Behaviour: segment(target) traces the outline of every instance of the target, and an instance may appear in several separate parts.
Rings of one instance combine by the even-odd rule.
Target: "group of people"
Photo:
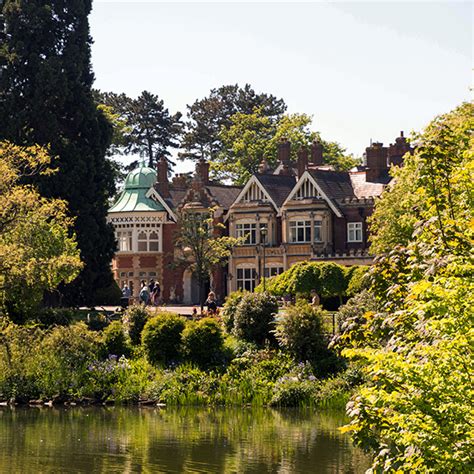
[[[160,284],[152,279],[148,283],[144,280],[141,281],[141,286],[138,298],[141,304],[148,305],[158,306],[160,302],[161,292]],[[207,306],[207,310],[209,314],[218,314],[218,308],[216,296],[214,292],[210,290],[204,306]],[[132,296],[131,288],[124,282],[122,290],[122,299],[129,301]]]
[[[160,302],[161,292],[161,288],[159,282],[155,282],[152,278],[149,283],[144,280],[141,281],[141,286],[139,294],[139,302],[146,305],[152,305],[157,306]],[[122,289],[122,298],[129,300],[132,296],[131,290],[125,282]]]
[[[155,282],[152,278],[148,284],[147,284],[145,280],[141,280],[141,288],[139,294],[139,299],[140,303],[147,305],[152,305],[156,306],[159,304],[161,295],[161,288],[159,282]]]

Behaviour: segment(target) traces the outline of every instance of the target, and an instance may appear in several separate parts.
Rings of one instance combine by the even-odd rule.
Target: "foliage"
[[[94,78],[91,68],[90,54],[91,38],[89,32],[88,15],[92,7],[90,0],[67,2],[56,0],[49,2],[35,2],[7,0],[1,3],[2,37],[0,44],[0,138],[22,146],[49,146],[53,166],[58,172],[51,174],[36,174],[24,180],[38,186],[39,193],[46,198],[60,198],[67,202],[68,214],[74,218],[74,228],[84,267],[75,283],[61,290],[70,304],[93,304],[95,290],[109,284],[112,279],[110,264],[115,245],[112,227],[106,223],[108,200],[115,190],[113,165],[105,156],[112,133],[111,126],[102,112],[98,110],[92,96],[91,88]],[[44,240],[46,249],[50,247],[49,240]],[[67,205],[62,205],[59,210],[64,211]]]
[[[276,296],[293,295],[300,294],[309,297],[314,289],[320,296],[327,298],[335,296],[342,297],[347,288],[346,271],[344,267],[332,262],[312,262],[304,261],[294,265],[284,272],[266,282],[266,288],[269,293]],[[261,291],[260,284],[255,291]]]
[[[346,296],[352,297],[358,294],[363,290],[368,288],[370,284],[369,273],[369,267],[364,265],[353,265],[353,266],[346,268],[346,277],[347,285]]]
[[[325,159],[336,165],[336,169],[348,169],[356,164],[353,159],[343,163],[344,151],[337,143],[323,141],[318,133],[310,130],[312,117],[305,114],[286,114],[274,119],[265,115],[261,108],[256,108],[250,113],[239,112],[231,116],[229,125],[221,128],[219,138],[222,143],[222,149],[211,162],[211,169],[218,178],[231,179],[238,184],[244,184],[252,174],[257,173],[260,162],[264,156],[271,167],[277,167],[277,152],[279,144],[284,140],[291,142],[291,158],[294,163],[297,159],[297,152],[302,148],[309,148],[315,140],[321,141],[323,145],[323,155]]]
[[[122,292],[119,287],[116,281],[112,280],[109,285],[98,289],[95,293],[95,301],[94,301],[96,305],[120,305],[120,300],[122,296]]]
[[[127,308],[122,317],[122,322],[124,326],[125,330],[129,337],[133,345],[139,345],[141,342],[141,338],[143,329],[149,317],[149,313],[144,305],[132,305]]]
[[[385,219],[386,228],[377,212],[375,218],[380,234],[380,249],[390,241],[399,244],[388,255],[379,259],[372,274],[372,288],[380,309],[385,315],[365,313],[365,325],[355,329],[365,337],[347,337],[345,355],[361,362],[368,383],[361,388],[348,407],[351,422],[347,427],[357,443],[374,454],[373,472],[471,472],[474,468],[472,460],[474,412],[474,394],[472,388],[474,334],[473,327],[474,286],[472,256],[473,229],[472,225],[474,168],[473,124],[474,105],[466,103],[449,113],[434,119],[416,140],[418,145],[407,167],[402,168],[393,190],[394,194],[412,193],[405,201],[417,202],[416,223],[406,218],[414,232],[397,235],[391,219]],[[394,205],[393,212],[403,214],[412,212],[390,200],[381,203],[389,209],[389,201]],[[408,189],[404,187],[410,178],[413,182]]]
[[[218,362],[222,362],[223,348],[223,337],[221,328],[218,322],[213,318],[204,318],[196,322],[188,322],[182,334],[182,351],[184,358],[203,367],[214,365]]]
[[[211,272],[216,266],[224,265],[231,254],[232,247],[242,242],[242,239],[237,239],[232,237],[220,236],[220,230],[222,226],[215,221],[213,209],[209,209],[207,213],[182,211],[178,217],[178,231],[175,237],[175,247],[181,251],[175,253],[175,265],[190,269],[193,274],[195,274],[198,281],[200,298],[201,312],[204,304],[204,285],[209,280]]]
[[[36,312],[33,320],[41,326],[47,328],[57,325],[66,326],[72,323],[75,314],[74,310],[67,308],[42,308]]]
[[[110,109],[118,117],[117,130],[115,137],[115,148],[126,154],[137,154],[147,158],[149,167],[154,168],[161,157],[166,156],[171,165],[169,148],[178,148],[177,139],[181,132],[181,112],[171,115],[168,109],[164,107],[164,102],[157,96],[145,90],[135,99],[130,98],[124,94],[106,93],[96,92],[96,99]],[[134,167],[136,162],[129,166]]]
[[[129,340],[125,332],[121,321],[114,321],[107,326],[103,332],[102,339],[103,337],[103,349],[106,356],[114,355],[118,357],[123,356],[128,357],[130,353],[130,345]]]
[[[221,317],[226,331],[229,334],[231,334],[234,327],[234,318],[236,310],[238,305],[241,301],[244,296],[248,292],[244,292],[240,290],[233,292],[229,295],[227,297],[221,313]]]
[[[235,312],[233,334],[238,338],[261,345],[266,341],[274,339],[271,332],[275,315],[278,313],[278,305],[276,299],[272,296],[266,293],[249,293],[244,295],[237,307]]]
[[[368,319],[372,318],[379,310],[375,296],[367,290],[366,289],[349,299],[346,304],[340,307],[337,313],[338,334],[335,337],[332,342],[333,345],[338,346],[350,345],[349,340],[358,341],[358,344],[365,340],[366,336],[364,329]]]
[[[180,347],[182,339],[182,335],[185,325],[183,318],[172,313],[164,312],[155,316],[148,321],[143,329],[142,342],[145,352],[149,360],[153,363],[162,362],[166,363],[178,359],[180,355]]]
[[[87,314],[85,322],[89,330],[94,331],[101,331],[106,328],[109,324],[109,320],[106,314],[98,311],[92,311]]]
[[[82,266],[74,237],[69,234],[74,221],[68,217],[66,202],[56,199],[47,199],[40,196],[34,187],[20,184],[22,179],[39,174],[46,174],[50,159],[46,150],[37,146],[29,147],[19,147],[7,142],[0,142],[0,174],[2,178],[0,185],[0,307],[13,318],[20,321],[38,306],[46,290],[54,290],[62,281],[71,282],[77,275]]]
[[[280,346],[294,357],[298,361],[308,361],[316,365],[318,360],[327,355],[327,342],[323,332],[322,308],[316,308],[305,302],[298,302],[296,305],[287,307],[284,314],[277,321],[275,331],[276,338]]]
[[[242,88],[237,84],[224,86],[211,90],[209,96],[196,101],[191,105],[187,105],[187,114],[188,120],[180,147],[185,151],[179,154],[180,158],[196,160],[204,159],[213,162],[222,150],[222,143],[219,135],[223,127],[227,127],[231,124],[230,117],[237,113],[251,114],[255,108],[260,108],[262,115],[273,121],[285,112],[287,106],[282,99],[278,99],[274,96],[263,93],[257,94],[248,83]]]

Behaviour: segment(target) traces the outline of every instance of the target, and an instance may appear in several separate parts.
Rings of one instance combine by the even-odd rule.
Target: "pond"
[[[283,410],[244,408],[113,408],[30,408],[0,409],[0,473],[89,473],[96,472],[119,473],[349,473],[363,473],[369,466],[368,460],[362,452],[352,446],[349,437],[340,433],[337,428],[346,422],[343,412],[319,412],[312,410]]]

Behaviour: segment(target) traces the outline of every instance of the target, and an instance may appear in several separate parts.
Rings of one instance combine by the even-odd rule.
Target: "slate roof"
[[[257,174],[256,177],[268,193],[277,206],[280,207],[286,199],[296,184],[296,178],[293,176],[284,175],[264,174]]]
[[[372,197],[377,197],[381,195],[384,189],[389,182],[391,178],[388,176],[383,178],[378,182],[370,182],[366,181],[366,175],[365,171],[363,172],[352,172],[349,174],[354,192],[354,193],[357,198]]]
[[[239,186],[223,185],[210,182],[212,183],[202,186],[212,198],[221,206],[226,210],[230,207],[235,200],[242,189],[243,188]],[[183,202],[191,186],[191,184],[187,187],[176,187],[171,184],[170,187],[170,196],[165,199],[170,208],[175,209]]]

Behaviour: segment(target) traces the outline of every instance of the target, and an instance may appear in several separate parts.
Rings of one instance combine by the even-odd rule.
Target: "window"
[[[237,288],[241,290],[253,291],[255,287],[256,273],[255,268],[237,268]]]
[[[314,242],[322,242],[322,221],[318,220],[315,220],[314,223]]]
[[[132,232],[130,231],[119,231],[117,233],[118,247],[119,251],[131,251],[132,249]]]
[[[159,251],[159,231],[155,230],[141,230],[138,234],[138,252],[155,252]]]
[[[148,240],[147,235],[144,231],[140,231],[138,235],[138,251],[141,252],[146,252],[148,249]]]
[[[290,221],[290,242],[294,243],[311,242],[311,221]]]
[[[283,273],[283,267],[277,266],[279,267],[266,267],[264,273],[265,278],[268,278],[279,275],[279,274]]]
[[[350,242],[361,242],[363,241],[362,226],[362,222],[349,222],[347,225],[347,230],[348,236],[347,241]]]
[[[158,233],[155,231],[154,231],[149,234],[149,251],[158,251],[159,249],[159,240]]]
[[[256,230],[256,223],[243,223],[239,224],[236,224],[236,237],[238,238],[247,237],[243,245],[254,245],[257,243]]]

